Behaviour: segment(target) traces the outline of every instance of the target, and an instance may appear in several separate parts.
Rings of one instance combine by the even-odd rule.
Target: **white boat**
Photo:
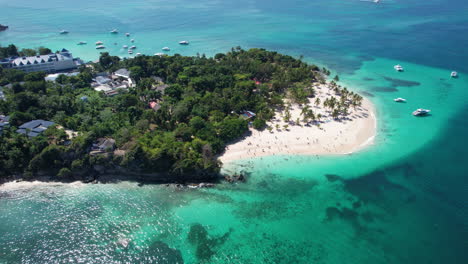
[[[141,56],[143,54],[139,53],[136,53],[136,56]]]
[[[412,114],[415,116],[422,116],[427,115],[430,111],[431,110],[424,109],[420,109],[422,108],[415,110]]]
[[[451,73],[451,77],[453,78],[457,78],[458,77],[458,73],[456,71],[452,71]]]
[[[130,49],[136,49],[138,47],[134,46],[131,46]]]
[[[179,44],[182,45],[189,45],[189,42],[185,40],[184,41],[180,41]]]
[[[105,46],[103,45],[100,45],[96,46],[96,49],[105,49]]]
[[[395,70],[400,72],[404,70],[402,66],[398,64],[399,65],[395,65],[394,68]]]
[[[164,56],[167,54],[161,53],[156,53],[153,55],[158,56]]]
[[[123,49],[128,49],[128,46],[127,45],[123,45]]]
[[[402,98],[397,98],[393,100],[396,102],[406,102],[406,99]]]
[[[58,33],[63,34],[67,34],[70,33],[66,30],[62,30]]]
[[[98,45],[102,45],[104,43],[102,41],[98,41],[94,44]]]
[[[165,51],[170,51],[170,48],[168,47],[163,47],[162,50]]]
[[[377,3],[381,2],[379,1],[381,0],[375,0],[372,2]]]
[[[132,44],[135,40],[133,39],[131,39]]]
[[[112,29],[114,30],[110,31],[110,33],[115,34],[119,33],[118,32],[117,29]]]
[[[128,54],[133,54],[133,51],[132,50],[128,50]]]
[[[80,41],[77,45],[84,45],[88,43],[84,41]]]
[[[130,33],[125,33],[125,34],[128,38],[130,35]]]

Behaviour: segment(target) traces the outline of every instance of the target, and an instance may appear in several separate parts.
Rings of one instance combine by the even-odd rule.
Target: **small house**
[[[241,117],[245,119],[245,120],[250,119],[256,116],[256,114],[250,111],[244,111],[241,113]]]
[[[113,151],[115,147],[115,140],[110,138],[99,138],[93,143],[92,147],[92,151],[101,151],[99,152]]]
[[[15,131],[18,133],[26,135],[29,137],[35,137],[39,135],[43,132],[49,127],[55,124],[54,122],[42,120],[33,120],[31,121],[23,124]]]

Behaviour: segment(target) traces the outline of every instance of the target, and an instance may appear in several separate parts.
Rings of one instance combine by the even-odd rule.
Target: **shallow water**
[[[301,157],[277,156],[239,162],[225,166],[226,171],[242,170],[249,173],[247,184],[222,184],[213,189],[195,190],[178,190],[171,187],[126,183],[107,185],[45,185],[0,187],[0,263],[60,263],[69,262],[96,263],[200,263],[466,263],[468,259],[466,251],[468,183],[466,173],[468,124],[464,116],[468,94],[468,53],[464,50],[468,40],[468,2],[459,0],[450,1],[382,0],[381,4],[351,0],[273,1],[258,0],[224,1],[101,1],[97,3],[48,0],[38,2],[27,0],[12,1],[0,0],[3,24],[9,24],[10,30],[0,33],[0,45],[14,43],[22,47],[48,46],[54,49],[68,48],[76,55],[90,61],[98,57],[93,43],[101,39],[113,55],[127,56],[120,46],[130,43],[123,33],[130,32],[140,53],[153,54],[165,46],[173,48],[169,54],[223,53],[234,46],[267,48],[298,56],[303,54],[305,60],[326,66],[339,73],[343,84],[369,97],[376,106],[378,121],[378,134],[374,145],[358,153],[344,156]],[[432,116],[414,119],[410,112],[419,107],[431,109]],[[394,64],[402,64],[406,70],[399,74],[392,69]],[[407,104],[396,104],[391,100],[397,97],[408,98]],[[460,72],[460,79],[449,79],[452,69]],[[178,46],[177,42],[184,39],[191,41],[189,46]],[[62,29],[70,30],[70,35],[62,36],[56,33]],[[121,33],[116,36],[107,33],[116,27]],[[77,41],[87,41],[88,45],[76,46]]]

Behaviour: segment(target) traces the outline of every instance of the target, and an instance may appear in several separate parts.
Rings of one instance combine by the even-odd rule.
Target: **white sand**
[[[224,163],[228,163],[235,160],[264,156],[279,155],[331,155],[348,154],[359,150],[373,143],[376,132],[376,121],[373,104],[364,97],[362,105],[354,110],[351,106],[349,116],[350,120],[337,121],[330,117],[330,113],[324,110],[323,105],[316,107],[311,101],[310,107],[316,114],[321,113],[322,115],[320,127],[316,125],[306,126],[302,123],[301,109],[299,105],[293,105],[290,110],[291,116],[291,120],[295,121],[298,117],[301,121],[301,125],[290,125],[287,132],[282,126],[288,123],[283,122],[282,113],[277,113],[274,121],[268,123],[268,125],[274,128],[270,133],[266,128],[263,132],[251,128],[251,135],[227,147],[225,153],[220,156],[219,160]],[[325,99],[335,95],[326,85],[322,85],[316,89],[317,95],[323,103]],[[276,130],[276,124],[280,124],[280,130]]]

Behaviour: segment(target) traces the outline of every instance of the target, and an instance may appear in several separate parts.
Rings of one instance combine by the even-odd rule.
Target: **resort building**
[[[79,58],[73,58],[72,54],[66,49],[61,49],[63,50],[59,52],[46,55],[41,55],[26,57],[13,57],[1,60],[0,65],[5,68],[9,68],[21,70],[25,72],[32,72],[41,71],[54,73],[55,72],[64,71],[68,70],[75,69],[83,63]]]
[[[43,132],[49,127],[55,124],[54,122],[42,120],[33,120],[22,125],[15,131],[18,133],[26,135],[29,137],[35,137],[39,135]]]

